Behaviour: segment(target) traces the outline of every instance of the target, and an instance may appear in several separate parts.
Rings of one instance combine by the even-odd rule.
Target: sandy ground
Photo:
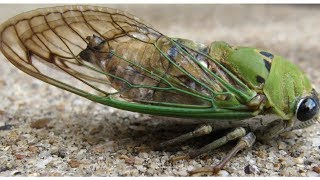
[[[185,160],[172,163],[168,161],[171,156],[181,155],[191,150],[210,142],[210,137],[196,139],[183,144],[172,150],[154,151],[149,149],[154,145],[192,129],[194,125],[186,125],[172,121],[166,121],[148,117],[144,115],[118,110],[98,104],[46,84],[24,74],[7,62],[4,57],[0,56],[1,62],[0,73],[0,176],[188,176],[187,171],[200,167],[209,166],[218,162],[231,145],[227,145],[204,156],[190,160]],[[234,5],[107,5],[107,6],[125,10],[147,21],[160,31],[170,36],[190,39],[205,43],[217,40],[222,40],[234,45],[249,46],[265,49],[288,58],[299,65],[307,74],[315,85],[316,89],[320,90],[320,48],[319,44],[320,40],[319,32],[320,6],[291,6]],[[320,176],[320,125],[315,125],[308,128],[287,133],[278,138],[263,144],[258,142],[253,147],[238,154],[218,175],[223,176]],[[53,5],[0,5],[0,22],[21,12],[33,9]]]

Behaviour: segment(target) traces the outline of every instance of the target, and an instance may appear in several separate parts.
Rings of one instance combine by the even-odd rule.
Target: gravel
[[[217,163],[232,146],[227,145],[206,155],[194,159],[169,162],[170,157],[182,155],[191,150],[210,142],[210,138],[201,138],[169,150],[156,151],[151,149],[154,145],[193,129],[196,125],[181,122],[159,120],[159,118],[120,110],[98,104],[46,84],[24,74],[11,65],[0,56],[1,61],[0,72],[0,176],[188,176],[188,171],[201,167],[207,167]],[[320,63],[319,28],[320,6],[266,5],[161,5],[107,5],[127,11],[143,19],[165,34],[175,37],[187,38],[206,43],[216,40],[222,40],[235,45],[258,47],[262,49],[267,49],[283,56],[298,64],[307,74],[315,85],[316,89],[320,90]],[[263,144],[258,142],[250,149],[241,152],[217,174],[222,176],[320,176],[320,128],[318,124],[308,128],[285,133],[279,137]],[[20,12],[32,9],[52,5],[0,5],[0,22]]]

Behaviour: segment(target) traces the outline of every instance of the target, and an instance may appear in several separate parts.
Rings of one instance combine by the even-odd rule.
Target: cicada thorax
[[[263,88],[266,81],[269,75],[271,68],[272,62],[274,55],[268,52],[260,50],[254,48],[244,47],[233,47],[224,42],[213,42],[210,46],[210,55],[218,61],[225,66],[232,72],[248,86],[256,91],[256,92],[263,93]]]
[[[224,108],[238,108],[246,109],[246,103],[230,91],[225,84],[227,84],[240,91],[247,94],[248,89],[246,89],[227,72],[218,64],[209,57],[209,47],[202,44],[187,40],[179,39],[173,39],[163,36],[159,37],[154,43],[148,43],[135,38],[126,39],[125,41],[109,41],[93,35],[89,40],[88,47],[79,54],[81,58],[94,64],[109,74],[107,77],[110,82],[112,87],[118,91],[121,97],[135,102],[156,103],[170,103],[174,104]]]

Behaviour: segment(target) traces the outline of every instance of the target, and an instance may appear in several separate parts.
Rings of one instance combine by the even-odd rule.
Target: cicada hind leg
[[[190,175],[194,175],[202,173],[211,173],[215,174],[225,166],[227,162],[241,150],[251,147],[254,143],[256,139],[255,135],[251,132],[247,133],[245,129],[241,127],[239,127],[228,133],[220,138],[215,140],[209,144],[199,149],[192,151],[185,155],[173,157],[169,160],[172,162],[185,159],[191,159],[220,147],[231,141],[236,139],[240,139],[235,147],[216,165],[212,167],[201,168],[190,171]],[[213,128],[209,125],[204,125],[191,132],[182,135],[170,140],[164,142],[159,145],[160,148],[168,147],[169,146],[176,145],[180,143],[188,140],[192,138],[197,137],[203,136],[211,133]]]
[[[215,174],[219,172],[231,159],[233,157],[241,150],[251,147],[254,143],[256,139],[256,136],[251,132],[241,137],[237,144],[218,164],[211,167],[200,168],[193,170],[188,173],[191,175],[196,175],[202,173],[210,173]],[[218,144],[218,147],[220,147],[219,143],[214,141],[214,142],[210,144]],[[221,137],[227,139],[228,134],[227,136]],[[227,141],[228,142],[226,139],[224,145]],[[200,151],[202,149],[201,147]],[[235,132],[237,129],[234,131]]]

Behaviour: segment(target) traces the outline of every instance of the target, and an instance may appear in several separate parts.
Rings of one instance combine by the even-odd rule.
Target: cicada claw
[[[191,158],[187,155],[182,155],[180,156],[175,156],[170,158],[169,161],[169,162],[173,163],[178,161],[181,160],[187,160]]]
[[[207,167],[202,167],[204,168],[198,168],[194,170],[190,171],[189,170],[189,175],[192,176],[202,174],[208,174],[213,175],[217,174],[220,170],[219,168],[214,168],[216,167],[211,168]]]

